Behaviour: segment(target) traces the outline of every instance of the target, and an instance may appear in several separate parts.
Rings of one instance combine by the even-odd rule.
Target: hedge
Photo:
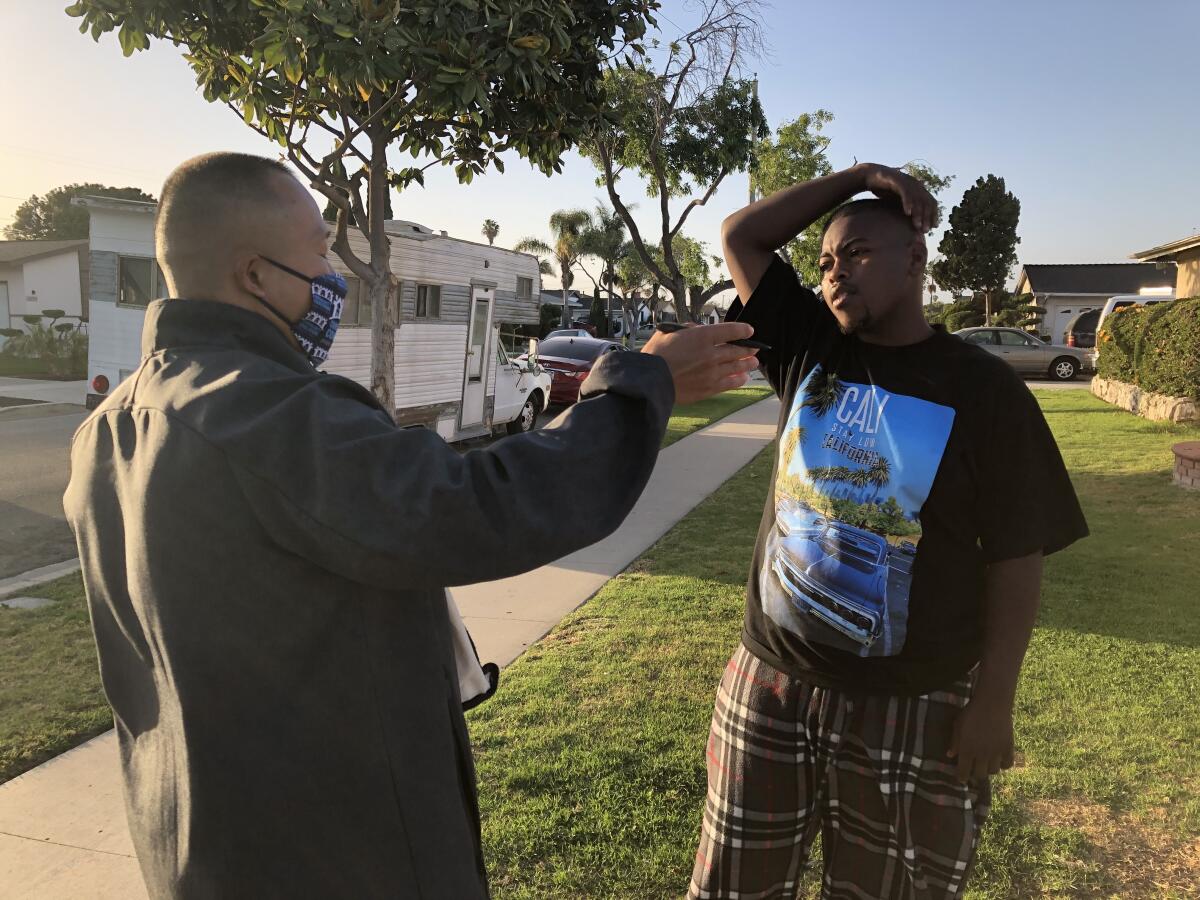
[[[1099,355],[1098,374],[1104,378],[1134,384],[1149,392],[1200,399],[1200,297],[1173,302],[1122,308],[1107,317],[1098,337]]]

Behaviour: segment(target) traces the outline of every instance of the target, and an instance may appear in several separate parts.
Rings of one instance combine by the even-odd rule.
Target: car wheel
[[[1050,367],[1049,372],[1050,377],[1059,381],[1069,381],[1075,378],[1079,368],[1077,361],[1069,357],[1061,357],[1054,361]]]
[[[530,397],[526,402],[517,418],[506,425],[508,434],[513,435],[532,431],[536,423],[539,407],[536,397]]]

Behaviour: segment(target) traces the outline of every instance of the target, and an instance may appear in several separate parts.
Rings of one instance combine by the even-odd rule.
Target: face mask
[[[311,303],[308,313],[297,323],[290,322],[271,304],[263,298],[256,298],[289,327],[301,349],[315,368],[326,361],[340,322],[348,284],[340,274],[330,273],[311,278],[289,267],[264,256],[265,260],[281,270],[311,284]]]

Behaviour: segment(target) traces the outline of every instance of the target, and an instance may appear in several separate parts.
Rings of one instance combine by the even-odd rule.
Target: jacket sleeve
[[[388,589],[446,587],[496,579],[530,570],[606,537],[624,520],[644,488],[653,469],[675,395],[668,367],[659,357],[624,352],[603,357],[582,387],[580,402],[542,430],[500,440],[488,448],[461,453],[424,428],[399,429],[341,378],[321,378],[283,395],[255,420],[234,425],[222,437],[233,472],[258,520],[281,548],[352,580]]]

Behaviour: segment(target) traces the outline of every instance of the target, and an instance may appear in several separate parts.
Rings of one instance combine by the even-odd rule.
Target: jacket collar
[[[163,350],[198,347],[239,350],[268,358],[299,372],[310,373],[314,371],[306,357],[290,344],[277,327],[260,315],[229,304],[206,300],[168,299],[152,301],[147,308],[142,335],[142,355],[146,356]]]

